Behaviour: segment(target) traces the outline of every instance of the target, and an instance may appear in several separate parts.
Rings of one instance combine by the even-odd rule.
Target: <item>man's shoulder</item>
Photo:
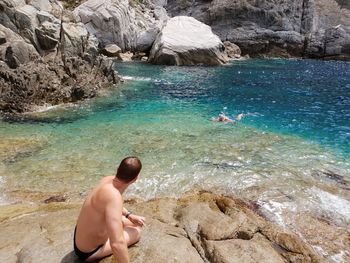
[[[107,184],[102,184],[99,188],[96,193],[97,198],[105,202],[109,202],[112,200],[121,200],[121,193],[111,184],[105,183]]]

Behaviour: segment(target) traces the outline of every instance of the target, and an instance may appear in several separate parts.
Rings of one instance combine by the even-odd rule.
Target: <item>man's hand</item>
[[[134,225],[142,227],[145,226],[145,219],[144,217],[132,214],[128,216],[128,218]]]

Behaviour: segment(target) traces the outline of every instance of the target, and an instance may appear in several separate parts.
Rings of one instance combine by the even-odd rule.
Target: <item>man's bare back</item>
[[[129,185],[133,183],[137,178],[137,176],[129,182],[125,182],[125,175],[129,170],[125,170],[121,176],[108,176],[102,179],[96,187],[91,192],[87,197],[82,207],[77,223],[75,234],[75,252],[82,260],[91,261],[105,257],[113,253],[119,263],[129,262],[127,247],[135,243],[140,239],[141,227],[144,226],[144,218],[130,213],[123,207],[123,202],[122,195]],[[125,159],[126,163],[123,169],[132,169],[128,166],[133,165],[134,159]],[[118,173],[122,169],[118,167]],[[138,173],[141,168],[136,172]]]

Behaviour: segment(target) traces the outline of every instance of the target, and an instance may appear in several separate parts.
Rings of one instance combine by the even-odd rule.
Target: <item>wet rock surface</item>
[[[140,242],[129,248],[130,257],[132,262],[243,262],[276,262],[327,262],[299,237],[294,234],[284,230],[257,215],[250,206],[241,200],[217,195],[205,192],[187,195],[179,199],[169,198],[154,199],[146,202],[138,201],[132,201],[126,202],[125,206],[138,214],[143,215],[148,219]],[[81,204],[73,204],[52,202],[46,205],[34,206],[14,205],[0,207],[0,226],[1,232],[0,239],[2,246],[0,250],[0,257],[7,262],[44,262],[48,259],[52,262],[79,262],[72,251],[72,241],[74,228]],[[106,263],[115,262],[113,256],[100,261]]]

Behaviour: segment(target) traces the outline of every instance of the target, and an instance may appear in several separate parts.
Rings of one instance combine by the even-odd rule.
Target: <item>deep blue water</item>
[[[136,93],[132,91],[129,95],[132,100],[138,99],[161,100],[168,99],[181,101],[181,107],[195,107],[209,118],[218,115],[222,110],[228,115],[236,115],[240,113],[248,113],[253,114],[242,121],[261,129],[285,134],[296,135],[321,144],[347,157],[350,153],[350,62],[303,60],[249,60],[236,62],[224,67],[172,67],[154,66],[146,64],[119,64],[117,68],[120,74],[139,78],[150,78],[157,81],[141,82],[142,87]]]

